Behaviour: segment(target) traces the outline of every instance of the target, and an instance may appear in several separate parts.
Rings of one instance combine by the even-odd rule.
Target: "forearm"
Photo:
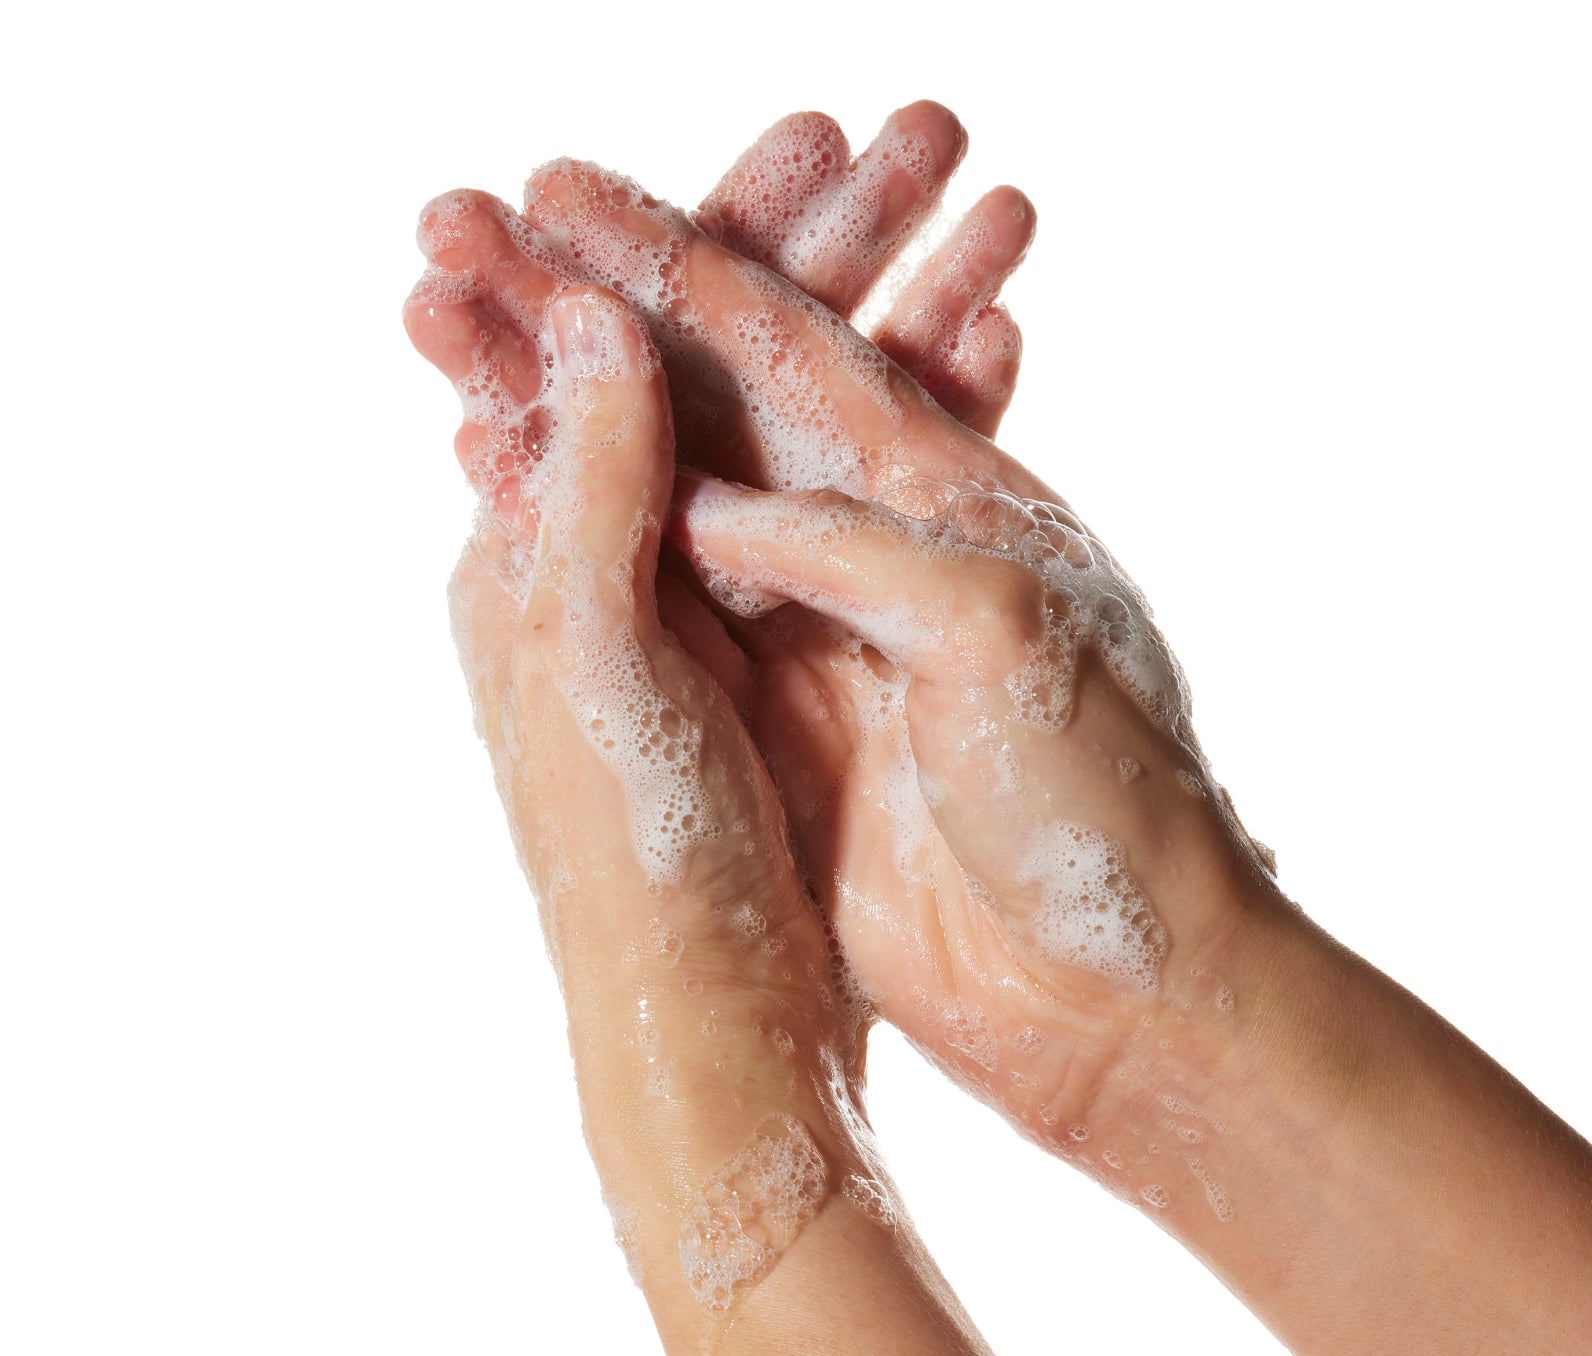
[[[1406,991],[1322,933],[1279,898],[1248,907],[1243,924],[1210,953],[1209,971],[1224,978],[1231,1010],[1186,1015],[1169,1044],[1099,1098],[1093,1147],[1106,1150],[1115,1136],[1121,1171],[1094,1155],[1088,1169],[1127,1194],[1198,1255],[1293,1349],[1304,1352],[1387,1350],[1551,1352],[1589,1349],[1592,1337],[1592,1151],[1486,1055]]]
[[[967,1353],[987,1350],[911,1227],[838,1063],[814,1073],[806,1061],[814,1033],[786,1015],[782,1031],[796,1043],[792,1061],[776,1068],[767,1064],[767,1022],[722,1001],[703,1007],[714,1012],[716,1059],[703,1047],[670,1063],[668,1089],[661,1096],[638,1051],[593,1059],[590,1049],[577,1057],[587,1135],[621,1243],[669,1352],[836,1352]],[[787,1179],[772,1193],[769,1176]],[[785,1198],[771,1209],[770,1194]]]

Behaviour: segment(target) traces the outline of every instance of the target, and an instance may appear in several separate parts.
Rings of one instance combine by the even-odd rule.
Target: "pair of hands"
[[[1187,721],[1187,693],[1137,591],[1055,495],[989,442],[1015,381],[1018,335],[992,297],[1029,245],[1034,214],[1015,189],[987,194],[912,282],[869,345],[843,321],[942,192],[966,145],[960,125],[937,104],[903,108],[855,163],[833,121],[805,113],[769,129],[691,219],[595,166],[559,160],[530,179],[523,215],[482,193],[451,193],[427,206],[419,234],[430,264],[405,313],[415,345],[458,385],[466,412],[456,449],[485,506],[451,586],[457,640],[523,864],[536,887],[568,1006],[589,1135],[626,1232],[653,1233],[703,1206],[703,1164],[742,1162],[748,1142],[789,1165],[812,1147],[831,1165],[811,1200],[799,1193],[735,1239],[699,1230],[693,1295],[718,1313],[763,1273],[826,1194],[839,1190],[876,1223],[899,1214],[861,1113],[863,1035],[875,1012],[1034,1137],[1155,1211],[1168,1196],[1123,1154],[1089,1139],[1125,1086],[1178,1100],[1183,1091],[1144,1050],[1199,1005],[1217,1021],[1234,1005],[1220,971],[1236,899],[1265,878],[1260,859],[1210,781]],[[663,1186],[635,1140],[694,1145]]]

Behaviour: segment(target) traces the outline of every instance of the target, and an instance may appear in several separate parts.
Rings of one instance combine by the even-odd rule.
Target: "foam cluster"
[[[679,1260],[686,1283],[702,1306],[715,1315],[725,1313],[740,1295],[768,1273],[824,1199],[829,1185],[824,1158],[801,1120],[778,1113],[759,1122],[749,1143],[728,1161],[701,1187],[676,1236]]]
[[[1077,649],[1087,646],[1098,653],[1116,680],[1157,726],[1190,743],[1188,686],[1180,668],[1152,620],[1153,612],[1140,590],[1069,508],[1032,499],[1021,499],[979,483],[918,480],[892,487],[885,500],[898,511],[919,519],[931,515],[976,550],[1017,560],[1045,580],[1049,602],[1049,633],[1025,670],[1013,676],[1010,686],[1022,717],[1041,728],[1060,728],[1070,717]]]
[[[1040,891],[1041,904],[1021,925],[1034,949],[1049,959],[1075,965],[1147,992],[1156,990],[1167,938],[1144,893],[1125,869],[1125,850],[1098,830],[1061,822],[1043,825],[1031,835],[1017,868],[1020,879]]]
[[[880,1183],[858,1174],[847,1175],[842,1186],[842,1195],[865,1215],[886,1230],[893,1230],[896,1223],[896,1213],[887,1193]]]
[[[913,990],[913,997],[921,1013],[938,1028],[945,1044],[988,1072],[995,1071],[999,1056],[999,1039],[988,1016],[981,1007],[952,999],[938,999],[920,987]]]
[[[582,600],[589,597],[592,583],[573,580],[571,569],[560,584],[566,598],[565,629],[581,658],[560,680],[563,696],[589,745],[616,774],[625,794],[638,860],[652,880],[671,885],[680,879],[686,854],[696,845],[717,838],[721,831],[701,772],[702,722],[689,718],[657,684],[632,624],[600,622]]]

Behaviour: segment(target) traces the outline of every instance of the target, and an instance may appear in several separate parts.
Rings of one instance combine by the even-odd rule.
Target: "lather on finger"
[[[678,472],[670,532],[722,603],[744,614],[756,614],[790,600],[845,626],[916,677],[970,684],[997,682],[1021,666],[1045,628],[1044,587],[1038,576],[1010,559],[973,549],[939,523],[908,519],[880,505],[832,490],[779,493],[754,491],[690,471]]]
[[[943,106],[925,99],[895,111],[867,149],[848,165],[846,141],[837,124],[821,114],[805,113],[786,118],[769,129],[736,164],[704,202],[698,222],[725,244],[774,269],[833,311],[848,316],[913,232],[934,208],[966,151],[967,136],[956,116]]]
[[[1007,312],[993,303],[1001,287],[1021,263],[1034,237],[1035,215],[1031,202],[1016,188],[1001,186],[984,195],[901,291],[873,336],[880,348],[919,380],[940,405],[976,431],[991,436],[1010,401],[1021,352],[1020,335]]]

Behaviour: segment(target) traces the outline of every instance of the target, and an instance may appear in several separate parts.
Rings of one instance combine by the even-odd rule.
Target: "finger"
[[[417,233],[418,242],[433,270],[422,284],[436,293],[451,288],[464,292],[461,300],[488,294],[530,335],[539,334],[549,301],[565,286],[581,280],[571,261],[524,223],[509,206],[493,196],[476,190],[456,190],[433,199],[422,211]]]
[[[784,281],[708,239],[677,213],[622,177],[580,162],[558,161],[537,172],[527,184],[527,218],[645,315],[668,361],[693,460],[738,480],[780,489],[837,485],[864,496],[910,472],[944,478],[992,477],[1021,494],[1048,497],[1041,482],[946,416],[914,383],[843,322]],[[712,393],[717,418],[695,417],[689,389]]]
[[[537,483],[541,527],[535,576],[513,651],[513,691],[539,727],[554,726],[559,754],[571,754],[570,740],[582,741],[607,770],[593,781],[596,764],[582,758],[543,772],[547,793],[589,807],[612,802],[612,776],[622,792],[637,859],[649,882],[668,887],[683,881],[700,846],[716,843],[710,862],[737,864],[718,887],[738,891],[753,878],[770,886],[769,927],[781,926],[803,906],[778,849],[783,837],[767,831],[776,807],[772,788],[723,692],[660,624],[655,592],[661,523],[672,491],[674,446],[668,393],[660,361],[640,321],[617,297],[594,287],[562,292],[550,310],[553,432]],[[570,722],[544,720],[547,700],[563,706]]]
[[[949,343],[942,359],[918,378],[941,407],[975,432],[992,439],[1013,397],[1022,355],[1021,330],[1003,306],[996,302],[968,318]]]
[[[738,610],[793,601],[848,628],[916,678],[971,687],[998,683],[1021,667],[1045,632],[1045,588],[1038,576],[1015,561],[974,549],[944,520],[916,521],[832,490],[780,494],[757,492],[683,470],[677,477],[670,534],[718,595],[726,580],[735,581],[733,590],[723,595]]]
[[[644,328],[618,298],[597,288],[571,288],[559,294],[549,310],[553,350],[552,435],[536,485],[541,497],[540,559],[557,556],[557,568],[538,572],[538,590],[549,589],[587,615],[604,619],[603,625],[633,624],[648,642],[658,633],[654,592],[661,519],[667,508],[673,470],[673,432],[662,368]]]
[[[534,718],[520,720],[529,737],[550,740],[559,782],[544,756],[526,775],[543,777],[542,793],[588,809],[612,798],[611,776],[623,796],[638,865],[652,882],[678,883],[691,852],[721,829],[704,776],[704,716],[713,706],[701,671],[663,641],[654,595],[661,514],[666,511],[671,484],[673,437],[662,367],[642,325],[618,299],[598,288],[574,288],[558,295],[550,309],[553,432],[537,481],[540,522],[536,567],[512,656],[515,703]],[[576,756],[571,740],[583,744],[598,760]],[[553,705],[562,705],[570,723],[550,719]]]
[[[875,340],[910,370],[936,351],[967,319],[991,303],[1010,274],[1020,265],[1033,239],[1036,219],[1032,204],[1018,189],[1002,185],[980,199],[901,292],[876,331]]]
[[[1009,373],[998,369],[986,374],[977,361],[968,361],[969,340],[981,352],[1010,347],[990,344],[995,335],[984,318],[1004,282],[1021,263],[1033,239],[1036,219],[1031,202],[1018,190],[1005,185],[985,194],[905,287],[876,331],[875,342],[918,380],[949,411],[961,417],[966,408],[982,414],[984,407],[998,404],[1003,411],[1015,376],[1015,356]],[[974,382],[988,374],[999,382],[989,396],[981,399]]]
[[[920,101],[894,112],[869,147],[823,195],[811,202],[779,250],[777,270],[836,313],[849,316],[912,234],[939,202],[967,147],[966,131],[951,111],[932,101]]]
[[[455,452],[472,485],[494,504],[505,523],[512,521],[518,504],[520,480],[539,455],[547,430],[545,412],[539,407],[546,370],[531,339],[486,299],[452,303],[431,302],[417,290],[405,307],[404,322],[416,349],[452,380],[462,405],[463,422],[455,438]]]
[[[818,112],[800,112],[785,117],[761,134],[705,198],[696,216],[697,225],[712,238],[745,257],[778,270],[780,252],[797,229],[806,207],[831,187],[850,167],[850,148],[842,129],[832,118]]]
[[[422,212],[417,237],[430,266],[405,305],[405,325],[418,349],[456,383],[465,417],[455,441],[456,452],[471,481],[495,510],[499,526],[516,534],[534,536],[534,503],[526,490],[550,428],[545,402],[547,307],[577,271],[496,197],[471,190],[459,190],[433,199]]]

